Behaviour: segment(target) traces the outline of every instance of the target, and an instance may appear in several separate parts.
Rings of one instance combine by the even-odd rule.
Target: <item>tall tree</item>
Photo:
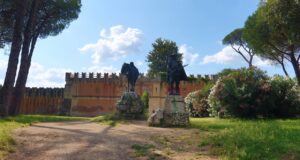
[[[230,45],[232,49],[240,55],[241,55],[243,59],[247,62],[249,68],[253,66],[253,59],[255,54],[251,48],[249,48],[247,42],[244,40],[243,35],[243,28],[239,28],[237,29],[236,29],[227,35],[223,40],[223,44],[226,45]]]
[[[22,98],[25,91],[25,88],[31,63],[31,59],[33,54],[36,43],[38,38],[45,38],[50,35],[50,36],[54,36],[62,32],[73,20],[77,19],[80,12],[81,4],[81,0],[46,0],[41,3],[40,4],[40,0],[33,0],[32,3],[24,35],[24,40],[22,48],[21,57],[21,62],[17,79],[14,92],[14,98],[10,106],[10,114],[14,115],[19,113]]]
[[[0,116],[7,116],[8,114],[8,107],[10,102],[12,98],[13,89],[15,81],[16,74],[19,56],[22,44],[22,33],[24,25],[25,16],[28,3],[28,0],[17,0],[7,1],[4,0],[0,1],[2,5],[0,18],[2,23],[1,24],[1,30],[3,31],[2,34],[7,35],[9,35],[9,32],[12,31],[11,28],[13,28],[12,38],[11,41],[11,49],[8,64],[5,78],[4,82],[3,87],[1,90],[0,97]],[[13,4],[17,4],[16,5],[15,15],[14,12],[10,12],[10,17],[7,11],[9,10],[13,10]],[[13,23],[7,20],[7,18],[11,18],[12,16]],[[7,39],[3,38],[5,39],[2,39],[2,45],[4,44]],[[10,25],[8,24],[12,25],[14,26],[8,26]]]
[[[179,55],[177,56],[178,60],[182,61],[182,54],[178,53],[178,48],[175,42],[168,40],[160,38],[158,38],[152,45],[153,49],[149,52],[147,56],[147,60],[145,60],[149,63],[148,66],[149,66],[148,75],[149,77],[153,77],[157,76],[160,72],[167,72],[167,59],[169,55],[174,54]]]
[[[300,2],[297,0],[282,1],[280,0],[268,0],[264,5],[260,6],[258,10],[251,16],[248,19],[245,25],[246,38],[248,43],[258,52],[262,55],[266,57],[278,57],[284,59],[292,65],[296,76],[298,81],[298,85],[300,85],[300,69],[299,67],[300,57]]]

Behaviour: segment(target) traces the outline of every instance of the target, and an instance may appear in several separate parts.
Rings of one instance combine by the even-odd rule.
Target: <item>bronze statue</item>
[[[134,92],[135,90],[135,84],[137,79],[139,75],[139,72],[137,68],[135,67],[133,62],[130,62],[130,64],[126,63],[124,63],[121,70],[121,74],[127,75],[126,76],[128,80],[128,91]]]
[[[182,62],[178,60],[177,56],[178,56],[177,54],[173,54],[169,56],[167,61],[167,72],[168,88],[168,94],[171,95],[179,95],[180,93],[179,85],[181,80],[187,80],[187,76],[185,72],[184,67],[182,64]],[[173,85],[175,82],[175,91]]]

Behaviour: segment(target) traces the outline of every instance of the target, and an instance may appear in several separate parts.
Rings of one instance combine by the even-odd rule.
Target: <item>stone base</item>
[[[177,95],[170,95],[166,97],[165,102],[165,106],[160,109],[155,110],[155,112],[151,114],[151,115],[148,120],[148,124],[151,126],[161,126],[165,127],[180,126],[185,126],[189,125],[189,114],[186,110],[184,99],[181,96]]]
[[[189,114],[187,113],[168,113],[164,112],[163,116],[164,116],[162,124],[164,126],[171,126],[169,127],[176,126],[188,126],[189,124]]]
[[[143,104],[140,97],[134,92],[124,92],[121,98],[117,103],[116,109],[117,107],[117,114],[123,117],[134,118],[132,119],[137,118],[141,116],[143,116],[144,110]]]

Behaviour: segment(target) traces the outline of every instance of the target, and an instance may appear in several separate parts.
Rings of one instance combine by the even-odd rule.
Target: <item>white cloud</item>
[[[236,53],[235,52],[230,46],[228,46],[224,48],[219,52],[217,53],[212,55],[208,55],[203,58],[202,64],[214,63],[219,64],[229,64],[239,62],[241,61],[241,56]]]
[[[141,30],[137,28],[126,28],[121,25],[111,27],[108,32],[106,29],[101,30],[100,34],[100,38],[96,43],[92,44],[86,44],[84,47],[80,48],[81,53],[82,52],[92,52],[93,65],[94,64],[100,64],[104,62],[104,61],[108,59],[113,60],[117,60],[123,57],[125,57],[129,54],[138,53],[140,49],[139,49],[142,44],[143,34]]]
[[[3,84],[4,83],[4,79],[6,71],[7,65],[7,61],[5,60],[0,60],[0,84]]]
[[[88,68],[87,67],[88,72],[101,73],[120,73],[120,70],[111,65],[112,66],[103,66],[95,65],[93,66],[92,66]]]
[[[180,46],[179,49],[179,53],[183,53],[183,62],[184,64],[188,63],[189,64],[193,64],[199,57],[200,56],[196,53],[192,53],[190,50],[193,48],[186,46],[188,45],[184,44]]]
[[[7,60],[0,60],[0,71],[2,71],[6,70],[7,66]]]
[[[59,68],[46,68],[40,64],[35,62],[34,61],[31,65],[30,69],[26,86],[29,87],[64,87],[65,83],[65,73],[67,72],[71,72],[73,71],[69,69]],[[0,60],[0,84],[3,84],[6,70],[7,66],[7,61],[3,60]]]
[[[139,60],[136,62],[137,67],[138,66],[142,66],[144,64],[143,61]]]
[[[29,74],[28,79],[26,86],[31,87],[64,87],[65,83],[65,73],[68,72],[72,72],[72,70],[71,69],[59,68],[46,68],[40,64],[35,62],[33,62],[31,66]]]
[[[226,46],[226,47],[221,50],[221,51],[217,53],[212,55],[208,55],[204,57],[201,63],[204,64],[214,63],[217,64],[238,64],[245,63],[245,61],[242,57],[242,56],[235,52],[231,47],[232,46]],[[254,56],[253,63],[253,65],[261,67],[265,67],[271,65],[271,62],[268,60],[264,60],[256,56]],[[245,53],[246,56],[247,58],[247,54]]]

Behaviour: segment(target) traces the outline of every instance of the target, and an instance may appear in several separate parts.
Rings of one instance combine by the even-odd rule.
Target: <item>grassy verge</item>
[[[225,159],[239,159],[243,160],[262,159],[300,159],[300,120],[246,120],[224,119],[202,118],[204,119],[196,118],[191,118],[191,127],[206,131],[207,131],[207,138],[201,142],[200,141],[199,147],[210,147],[212,154],[216,154],[219,155]]]
[[[107,114],[109,115],[105,115],[92,118],[91,121],[94,122],[108,125],[113,126],[115,126],[120,123],[125,123],[125,120],[116,116],[115,114]]]
[[[0,119],[0,159],[4,159],[3,158],[7,153],[15,151],[13,146],[15,142],[11,136],[11,132],[15,129],[21,127],[27,126],[33,123],[42,122],[50,122],[67,121],[86,120],[90,120],[87,118],[75,117],[55,116],[35,115],[21,115],[19,116],[6,118],[4,119]]]

